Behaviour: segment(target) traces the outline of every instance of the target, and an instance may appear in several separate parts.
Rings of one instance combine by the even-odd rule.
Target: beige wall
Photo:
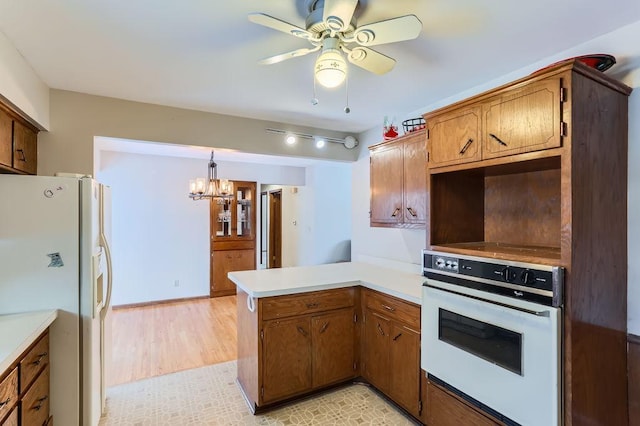
[[[284,144],[282,135],[266,133],[265,128],[274,128],[312,134],[320,134],[327,137],[343,138],[345,134],[271,122],[142,103],[59,90],[51,90],[50,97],[51,124],[49,132],[40,132],[38,139],[38,149],[39,157],[38,174],[50,175],[58,171],[93,174],[93,136],[101,136],[199,146],[236,149],[244,152],[353,161],[357,159],[359,148],[348,150],[341,144],[331,143],[321,150],[316,149],[310,140],[299,141],[294,147]]]

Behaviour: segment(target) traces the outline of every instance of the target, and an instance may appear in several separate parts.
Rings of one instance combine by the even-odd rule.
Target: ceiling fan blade
[[[338,31],[344,31],[349,27],[356,7],[358,3],[358,0],[324,0],[323,13],[323,20],[331,30]]]
[[[267,27],[304,39],[313,39],[314,37],[312,34],[304,29],[274,17],[261,13],[250,13],[248,16],[249,21]]]
[[[380,75],[384,74],[392,70],[396,62],[394,59],[371,49],[364,47],[355,47],[348,52],[347,57],[349,62],[366,70],[374,73]]]
[[[422,30],[422,22],[414,15],[407,15],[364,25],[356,29],[353,36],[355,42],[363,46],[371,46],[413,39],[417,38]]]
[[[319,50],[322,46],[318,46],[313,48],[303,48],[288,52],[266,58],[258,61],[259,64],[264,65],[268,65],[278,63],[291,58],[307,55],[308,54]]]

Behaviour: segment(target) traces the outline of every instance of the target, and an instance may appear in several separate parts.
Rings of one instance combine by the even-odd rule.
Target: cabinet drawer
[[[2,419],[11,409],[16,403],[18,399],[18,373],[17,368],[14,368],[12,372],[4,379],[0,383],[0,419]]]
[[[49,367],[47,366],[41,374],[37,378],[33,385],[23,397],[21,405],[21,412],[22,424],[27,425],[47,425],[49,418]]]
[[[281,296],[272,297],[260,300],[263,320],[288,317],[296,315],[300,315],[354,306],[354,294],[355,290],[351,288],[342,289],[328,290],[302,294]]]
[[[394,297],[369,290],[364,293],[365,303],[366,307],[376,311],[385,313],[386,317],[400,321],[405,323],[416,331],[420,331],[420,307],[411,303],[403,301]]]
[[[2,425],[3,426],[19,426],[18,419],[18,407],[15,407],[11,413],[7,418]]]
[[[47,332],[20,362],[20,393],[24,392],[45,365],[46,367],[49,363],[49,337]]]

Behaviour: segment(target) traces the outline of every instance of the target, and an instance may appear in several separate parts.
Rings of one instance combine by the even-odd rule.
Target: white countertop
[[[419,273],[410,273],[400,270],[362,262],[346,262],[320,265],[232,272],[228,273],[229,279],[250,296],[256,298],[308,292],[359,285],[391,295],[416,304],[421,304],[422,284],[425,278]]]
[[[58,316],[57,310],[46,310],[5,315],[0,315],[0,375],[11,366],[16,359],[45,331]]]

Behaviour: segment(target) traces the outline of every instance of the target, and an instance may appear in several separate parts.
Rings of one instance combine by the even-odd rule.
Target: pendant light
[[[194,179],[189,181],[189,198],[194,200],[213,199],[233,199],[232,186],[231,181],[224,179],[219,180],[217,177],[217,165],[214,161],[214,152],[212,149],[210,160],[208,164],[208,174],[207,179],[203,178]]]

